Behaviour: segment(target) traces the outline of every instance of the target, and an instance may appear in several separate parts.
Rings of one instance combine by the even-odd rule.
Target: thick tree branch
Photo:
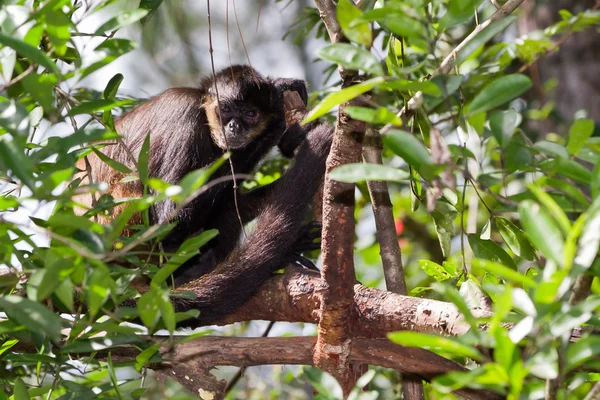
[[[355,337],[381,338],[390,332],[404,330],[452,335],[460,335],[469,331],[469,326],[464,322],[457,308],[451,303],[400,295],[355,284],[353,307],[350,317],[350,321]],[[320,279],[317,272],[302,270],[297,267],[287,267],[283,273],[275,276],[262,286],[260,292],[247,303],[231,314],[217,321],[216,325],[225,325],[237,322],[252,320],[271,320],[280,321],[318,323],[320,318],[321,294],[325,287],[324,281]],[[478,309],[472,309],[473,315],[481,317],[490,315]]]
[[[351,313],[353,309],[353,293],[355,278],[353,259],[354,235],[354,184],[338,182],[329,178],[329,172],[340,165],[359,162],[362,151],[362,137],[365,128],[364,123],[353,122],[344,112],[346,103],[339,108],[332,146],[327,162],[327,173],[325,181],[323,198],[322,269],[322,277],[326,288],[322,291],[321,312],[318,330],[318,338],[314,353],[315,365],[334,376],[340,382],[346,398],[354,386],[356,374],[352,373],[349,359],[352,336]],[[333,44],[345,41],[336,17],[336,9],[332,0],[316,0],[316,4]],[[340,65],[338,69],[342,78],[342,88],[352,86],[358,77],[357,71],[349,70]]]

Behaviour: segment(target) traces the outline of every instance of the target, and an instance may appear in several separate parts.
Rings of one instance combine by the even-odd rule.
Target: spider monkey
[[[297,91],[306,104],[307,94],[304,80],[264,77],[249,66],[237,65],[223,69],[213,76],[202,80],[198,88],[172,88],[158,95],[117,120],[115,126],[129,150],[136,158],[149,131],[150,137],[149,175],[175,185],[190,171],[208,166],[229,150],[235,175],[250,173],[271,149],[278,146],[284,156],[291,157],[297,152],[292,165],[282,177],[271,184],[245,193],[234,189],[234,182],[228,181],[212,186],[185,206],[171,219],[176,204],[169,200],[154,205],[150,211],[150,223],[178,222],[161,242],[166,251],[174,251],[186,239],[206,229],[217,229],[219,234],[201,249],[202,253],[182,265],[174,275],[175,285],[188,290],[200,285],[204,288],[194,304],[201,312],[200,320],[209,321],[229,313],[249,299],[273,272],[291,262],[307,265],[300,252],[315,248],[310,231],[302,225],[312,198],[324,179],[325,165],[332,139],[332,127],[314,122],[302,127],[296,124],[286,129],[283,92],[288,90]],[[103,163],[94,155],[89,155],[92,182],[109,182],[109,193],[116,198],[139,196],[142,192],[141,182],[120,183],[122,175]],[[113,145],[101,150],[110,157],[127,165],[129,157],[123,146]],[[240,220],[244,223],[257,219],[256,228],[242,245],[238,246],[241,229]],[[231,176],[231,166],[226,161],[210,178]],[[85,171],[84,160],[79,160],[78,166]]]

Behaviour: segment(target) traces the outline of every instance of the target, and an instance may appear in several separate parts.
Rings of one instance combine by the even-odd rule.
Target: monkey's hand
[[[320,249],[321,227],[321,223],[317,221],[312,221],[302,227],[295,244],[294,249],[290,255],[290,262],[308,269],[317,270],[318,272],[318,269],[312,261],[302,255],[302,253]]]
[[[303,101],[304,105],[306,105],[308,100],[308,94],[306,84],[304,80],[293,78],[275,78],[272,82],[277,89],[283,93],[286,91],[294,91],[298,93]]]

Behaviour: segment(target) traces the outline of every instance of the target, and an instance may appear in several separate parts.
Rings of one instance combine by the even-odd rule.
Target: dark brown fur
[[[247,66],[235,66],[217,73],[216,79],[221,109],[217,106],[215,85],[211,79],[204,80],[198,89],[188,88],[170,89],[146,102],[117,121],[116,128],[131,153],[137,158],[146,135],[150,132],[149,175],[176,185],[189,172],[209,165],[219,158],[227,147],[231,150],[231,160],[236,174],[249,174],[274,146],[278,146],[286,156],[291,156],[303,140],[293,164],[282,178],[270,185],[247,193],[237,192],[238,210],[235,206],[233,184],[228,182],[213,186],[183,208],[171,219],[175,206],[170,200],[153,206],[150,215],[151,223],[177,222],[177,226],[161,241],[167,251],[174,251],[182,241],[203,230],[216,228],[220,234],[202,249],[202,254],[189,261],[176,272],[176,284],[180,285],[205,275],[201,280],[191,283],[203,287],[195,304],[202,314],[200,318],[206,322],[231,311],[249,299],[273,272],[295,259],[302,225],[312,198],[323,180],[326,158],[330,147],[332,131],[330,127],[315,124],[302,128],[296,125],[286,130],[283,102],[283,90],[297,90],[306,102],[306,90],[303,81],[265,78]],[[93,182],[109,182],[109,193],[116,198],[135,197],[142,194],[141,182],[119,183],[122,176],[92,154],[89,158]],[[258,217],[256,229],[241,247],[236,247],[241,231],[238,213],[244,223]],[[123,146],[111,145],[102,149],[107,155],[134,169]],[[231,175],[229,163],[225,163],[211,178]],[[77,166],[85,171],[83,159]],[[218,116],[223,118],[223,131]]]

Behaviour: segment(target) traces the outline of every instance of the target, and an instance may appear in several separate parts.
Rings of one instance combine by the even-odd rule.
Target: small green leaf
[[[5,138],[0,138],[0,166],[2,166],[5,171],[10,170],[14,176],[18,178],[22,183],[31,189],[35,188],[35,178],[34,176],[32,160],[24,154],[23,149],[18,146],[14,139],[12,140],[2,140]]]
[[[340,0],[337,5],[337,18],[344,35],[350,40],[368,47],[372,44],[372,33],[368,22],[360,22],[353,24],[351,23],[363,15],[363,13],[359,8],[355,6],[353,2],[349,0]]]
[[[427,36],[427,28],[426,24],[403,13],[395,13],[395,14],[386,18],[383,25],[393,33],[399,37],[421,39],[425,39]]]
[[[112,99],[116,96],[118,89],[124,78],[122,74],[118,73],[111,78],[107,84],[103,93],[103,97],[106,99]]]
[[[137,307],[140,318],[145,326],[150,330],[152,330],[158,322],[161,315],[160,312],[161,304],[162,290],[153,285],[138,301]]]
[[[382,67],[378,59],[368,51],[347,43],[337,43],[321,48],[317,53],[320,58],[334,62],[350,69],[361,70],[374,75],[381,76],[385,75]]]
[[[11,99],[8,101],[0,101],[0,126],[13,135],[23,137],[23,141],[29,132],[29,123],[28,112],[22,104]]]
[[[444,337],[421,333],[408,331],[403,331],[399,332],[393,332],[388,334],[388,338],[393,342],[403,346],[416,347],[459,356],[468,357],[474,360],[480,360],[484,357],[473,347],[464,345],[454,338]]]
[[[92,149],[95,154],[105,163],[115,170],[124,174],[128,174],[132,173],[132,170],[120,162],[117,161],[111,158],[105,154],[101,152],[94,147],[92,145]]]
[[[451,27],[465,22],[474,16],[477,11],[477,7],[481,4],[482,0],[451,0],[448,4],[446,13],[442,17],[440,20],[440,25],[439,29],[443,31]]]
[[[564,235],[568,235],[571,229],[571,224],[567,216],[561,207],[553,200],[551,196],[540,188],[532,184],[528,185],[528,187],[531,192],[536,196],[539,201],[550,213],[554,218],[555,221],[563,231]]]
[[[72,108],[68,114],[72,116],[82,114],[89,114],[101,111],[107,111],[112,109],[118,107],[125,105],[132,104],[134,100],[124,99],[120,100],[112,99],[100,99],[82,103]]]
[[[56,314],[47,309],[44,305],[22,297],[14,295],[5,295],[0,298],[0,310],[6,313],[10,320],[22,325],[32,332],[44,332],[53,342],[58,342],[61,338],[62,319]]]
[[[420,268],[428,275],[437,280],[435,281],[441,282],[448,279],[452,277],[444,268],[444,267],[432,261],[428,260],[419,260],[418,263]]]
[[[396,114],[384,107],[380,107],[376,109],[367,108],[365,107],[349,106],[344,108],[344,113],[348,114],[353,119],[367,122],[373,124],[390,124],[398,126],[402,126],[402,121]]]
[[[535,251],[526,236],[525,233],[510,221],[503,217],[496,216],[495,221],[499,232],[505,242],[508,246],[516,255],[529,260],[535,260]]]
[[[93,271],[86,281],[85,292],[87,299],[89,313],[94,317],[98,312],[108,297],[110,290],[114,285],[114,282],[110,276],[110,273],[107,267],[103,265],[96,265]]]
[[[585,166],[574,160],[562,158],[546,159],[540,163],[540,167],[543,171],[554,174],[558,174],[566,178],[572,179],[576,182],[587,185],[591,182],[591,172]]]
[[[547,186],[562,192],[582,205],[588,207],[590,204],[588,200],[580,189],[574,185],[562,180],[554,179],[543,175],[536,183],[542,186]]]
[[[497,244],[490,240],[482,240],[475,234],[468,235],[468,240],[475,257],[492,261],[497,262],[513,269],[517,269],[513,259]]]
[[[30,400],[30,396],[28,392],[26,384],[19,378],[17,378],[14,383],[13,394],[13,396],[14,400]]]
[[[473,259],[471,263],[474,272],[478,272],[482,270],[494,275],[499,276],[505,279],[522,285],[526,287],[534,288],[537,287],[537,283],[529,277],[501,264],[491,261],[483,259]]]
[[[108,31],[115,31],[123,27],[134,23],[140,20],[148,14],[149,10],[142,8],[139,8],[129,11],[122,12],[112,18],[97,29],[95,33],[98,35],[104,34]]]
[[[384,78],[378,77],[366,81],[343,89],[339,91],[330,94],[323,99],[305,118],[302,122],[303,125],[318,118],[324,115],[337,105],[347,102],[364,93],[385,82]]]
[[[138,173],[140,181],[145,185],[147,184],[149,176],[149,163],[150,141],[150,132],[148,132],[142,145],[138,158]]]
[[[477,94],[473,100],[465,109],[465,115],[469,116],[490,110],[507,102],[519,96],[527,91],[532,86],[532,82],[527,76],[520,74],[513,74],[498,78],[493,81],[484,87],[481,92]]]
[[[600,352],[600,336],[593,335],[581,338],[575,342],[569,343],[568,346],[565,358],[566,362],[566,371],[570,370],[581,365],[587,361],[596,358]]]
[[[594,130],[594,121],[590,119],[577,119],[572,125],[569,130],[569,139],[567,147],[569,153],[573,155],[577,155],[581,149],[588,138],[593,134]]]
[[[515,130],[519,124],[521,119],[518,113],[517,113],[512,109],[504,111],[496,111],[490,114],[490,128],[499,145],[503,148],[507,146]]]
[[[542,140],[534,144],[534,148],[539,151],[543,153],[558,157],[564,158],[568,158],[569,154],[566,148],[560,144],[553,142]]]
[[[408,164],[416,169],[426,180],[430,180],[434,178],[436,174],[436,166],[433,162],[427,149],[424,144],[413,135],[407,132],[399,130],[391,130],[388,134],[383,137],[383,141],[384,145],[396,154],[404,159]]]
[[[508,26],[517,20],[517,16],[509,16],[498,21],[492,23],[480,32],[471,40],[466,43],[466,45],[461,48],[456,55],[456,58],[453,63],[458,66],[476,51]]]
[[[592,198],[595,199],[599,197],[600,195],[600,162],[598,162],[595,166],[592,173],[591,180],[591,188]]]
[[[136,357],[136,361],[135,368],[139,373],[142,369],[150,359],[153,356],[158,352],[161,346],[160,344],[153,344],[155,345],[150,346],[144,350],[139,354]]]
[[[137,344],[142,342],[141,337],[134,335],[130,335],[123,334],[119,335],[111,335],[102,337],[88,338],[80,338],[68,343],[61,349],[61,353],[65,354],[78,353],[90,353],[100,351],[125,345]]]
[[[435,83],[431,81],[413,81],[402,79],[398,79],[396,80],[391,80],[386,82],[382,87],[403,92],[408,92],[406,91],[415,92],[420,91],[425,94],[430,95],[435,97],[439,97],[443,95],[442,89]]]
[[[30,74],[24,78],[23,77],[22,83],[25,88],[32,96],[43,108],[48,113],[54,109],[54,88],[57,83],[57,79],[56,75],[48,74]]]
[[[555,223],[553,218],[538,204],[530,200],[524,200],[519,205],[519,211],[521,218],[521,222],[532,243],[544,256],[553,261],[558,265],[563,265],[563,246],[564,240],[558,227]]]
[[[330,178],[342,182],[353,183],[365,181],[392,181],[396,182],[405,181],[410,179],[410,173],[391,167],[377,164],[359,163],[355,163],[353,164],[346,164],[336,168],[330,173]]]
[[[51,58],[43,52],[39,50],[35,47],[20,40],[0,33],[0,44],[10,47],[17,51],[20,55],[34,63],[45,67],[58,76],[61,76],[60,70]]]

